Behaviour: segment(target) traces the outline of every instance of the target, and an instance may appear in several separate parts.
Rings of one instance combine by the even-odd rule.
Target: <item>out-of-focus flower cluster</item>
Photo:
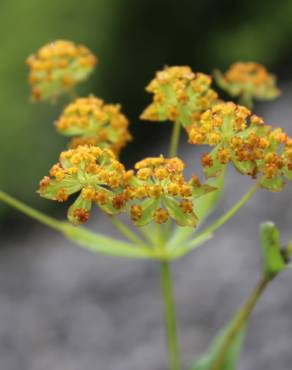
[[[277,191],[281,190],[284,184],[284,177],[292,179],[292,167],[291,140],[285,132],[281,129],[274,129],[270,126],[265,124],[262,118],[252,114],[247,108],[229,102],[216,105],[202,114],[201,121],[192,125],[188,128],[189,142],[192,144],[206,144],[214,148],[211,152],[202,156],[201,161],[204,171],[207,177],[216,176],[221,173],[229,162],[232,162],[236,169],[243,174],[247,174],[255,178],[259,178],[260,185],[272,191]]]
[[[72,223],[77,224],[87,222],[92,203],[96,203],[102,210],[111,215],[118,213],[124,208],[124,199],[123,195],[125,170],[123,165],[116,159],[112,151],[93,146],[88,146],[84,145],[77,148],[62,152],[60,156],[59,162],[52,167],[48,176],[44,177],[40,184],[39,193],[43,197],[61,202],[66,201],[73,193],[81,193],[70,207],[68,211],[68,218]]]
[[[62,40],[58,40],[42,47],[34,54],[28,57],[27,62],[30,69],[29,76],[29,80],[32,90],[32,99],[37,101],[49,99],[53,100],[57,98],[62,94],[69,91],[78,83],[86,79],[92,73],[97,61],[96,57],[91,53],[89,49],[82,45],[77,45],[70,41]]]
[[[209,76],[202,73],[194,73],[189,66],[176,66],[172,67],[168,67],[161,71],[157,72],[156,76],[145,89],[154,95],[153,101],[144,111],[141,116],[141,119],[153,121],[163,121],[167,120],[180,122],[185,127],[200,119],[201,113],[211,107],[217,100],[217,93],[210,88],[211,80]]]
[[[135,164],[135,171],[127,172],[127,186],[125,191],[125,195],[130,205],[130,212],[132,221],[138,226],[142,226],[153,220],[159,224],[163,224],[170,218],[174,219],[178,225],[195,227],[197,223],[197,217],[195,213],[195,208],[194,199],[195,199],[215,189],[208,185],[202,185],[195,175],[188,181],[185,180],[183,173],[185,165],[183,161],[176,157],[169,159],[161,157],[147,158]]]
[[[65,135],[74,137],[69,144],[71,148],[86,144],[98,146],[102,148],[110,148],[114,153],[119,154],[120,150],[126,145],[131,138],[128,128],[129,123],[126,117],[122,114],[120,105],[105,104],[102,100],[92,96],[85,98],[79,98],[67,105],[62,114],[56,123],[57,130],[61,133]]]
[[[247,103],[250,107],[252,104],[252,99],[267,100],[273,99],[279,96],[280,92],[276,85],[276,80],[274,76],[267,71],[265,67],[257,63],[251,62],[239,62],[234,64],[223,74],[217,70],[213,73],[217,84],[231,96],[240,98],[242,104]]]

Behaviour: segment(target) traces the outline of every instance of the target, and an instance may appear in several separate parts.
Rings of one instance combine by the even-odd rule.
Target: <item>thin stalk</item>
[[[242,94],[238,101],[238,104],[245,106],[249,109],[252,109],[253,107],[253,101],[252,97],[249,93],[245,93],[243,94]]]
[[[180,137],[181,129],[181,125],[179,121],[176,121],[173,126],[170,144],[168,156],[169,156],[169,158],[175,157],[177,154],[178,146]],[[165,231],[165,233],[167,240],[170,238],[172,224],[172,220],[169,220],[169,221],[166,226]]]
[[[181,125],[179,121],[176,121],[174,124],[172,132],[171,140],[169,150],[169,154],[168,154],[170,158],[173,157],[175,157],[177,153],[177,150],[179,142],[181,127]]]
[[[216,358],[210,369],[211,370],[221,370],[223,365],[226,353],[229,347],[251,314],[255,306],[271,279],[264,276],[258,283],[256,287],[240,311],[236,315],[230,327],[229,328],[224,341]]]
[[[64,232],[64,226],[62,222],[57,220],[42,213],[27,205],[22,202],[17,200],[6,193],[0,190],[0,201],[1,201],[11,206],[30,217],[56,230]]]
[[[199,233],[198,233],[196,237],[189,242],[188,244],[192,244],[197,238],[201,238],[204,236],[210,235],[224,224],[236,214],[248,201],[255,193],[258,188],[258,187],[257,183],[256,185],[252,186],[249,190],[238,202],[234,204],[234,206],[216,220],[209,226],[205,229]]]
[[[113,224],[120,232],[123,235],[128,239],[138,245],[145,245],[145,243],[129,228],[120,220],[114,217],[111,218]]]
[[[157,231],[157,241],[159,249],[164,249],[165,243],[165,233],[164,225],[160,224],[158,224],[156,225]]]
[[[169,261],[162,261],[160,266],[161,276],[161,286],[164,305],[164,315],[166,332],[166,336],[169,355],[170,370],[180,370],[181,368],[180,352],[179,349],[177,332],[176,317],[175,306],[173,292],[171,274],[171,269]]]

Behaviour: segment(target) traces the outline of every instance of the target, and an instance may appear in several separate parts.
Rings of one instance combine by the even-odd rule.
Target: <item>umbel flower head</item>
[[[59,162],[52,167],[48,176],[44,177],[40,184],[39,192],[41,196],[45,198],[62,202],[66,201],[72,194],[79,193],[78,197],[70,207],[68,211],[68,220],[75,224],[79,224],[87,221],[92,204],[95,203],[105,212],[110,215],[118,213],[124,208],[124,197],[122,193],[124,182],[125,170],[123,165],[118,161],[110,150],[92,146],[80,146],[77,148],[62,152],[60,156]]]
[[[126,117],[122,114],[120,105],[105,104],[102,100],[92,96],[85,98],[78,98],[67,106],[64,110],[61,116],[56,123],[57,130],[61,133],[68,136],[74,136],[69,147],[74,148],[81,144],[95,145],[104,148],[110,148],[114,153],[118,154],[131,138],[128,128],[129,123]]]
[[[195,227],[197,223],[197,217],[195,213],[195,208],[194,199],[195,199],[215,189],[210,186],[201,184],[195,175],[188,181],[185,180],[183,172],[185,166],[182,160],[176,157],[169,159],[161,157],[147,158],[135,164],[135,171],[128,171],[126,176],[127,180],[127,186],[125,192],[125,197],[129,203],[131,219],[138,226],[142,226],[153,220],[159,224],[163,224],[170,218],[174,219],[178,225]]]
[[[283,176],[291,179],[291,155],[290,151],[291,143],[291,139],[280,129],[273,130],[271,126],[265,124],[262,118],[252,114],[247,108],[230,102],[219,104],[202,114],[200,123],[191,125],[188,130],[189,140],[190,144],[206,144],[214,148],[211,152],[203,155],[201,161],[205,175],[208,177],[216,176],[221,173],[229,162],[232,162],[235,167],[240,173],[252,176],[254,178],[259,177],[259,182],[261,186],[272,191],[277,191],[281,190],[284,184]]]
[[[92,73],[97,61],[96,57],[84,45],[77,45],[70,41],[62,40],[57,40],[42,47],[34,54],[28,57],[27,62],[30,69],[29,76],[29,80],[32,90],[32,99],[36,101],[49,99],[53,100],[57,98],[62,94],[69,91],[78,83],[86,79]]]
[[[239,62],[234,64],[223,74],[217,70],[214,73],[214,77],[218,85],[232,97],[239,97],[242,103],[247,103],[248,107],[252,105],[252,99],[267,100],[273,99],[279,96],[280,92],[276,85],[276,78],[271,74],[269,74],[265,67],[259,64],[252,62]]]
[[[270,130],[266,137],[268,143],[266,148],[263,152],[263,154],[256,162],[258,175],[260,176],[259,182],[261,186],[272,191],[280,191],[285,184],[285,178],[291,181],[292,179],[292,139],[280,128],[272,129],[270,126]]]
[[[210,88],[211,80],[209,76],[202,73],[194,73],[189,66],[174,66],[172,67],[166,67],[164,70],[157,72],[155,77],[146,88],[146,91],[153,93],[153,102],[144,111],[141,116],[141,119],[153,121],[163,121],[167,120],[174,121],[178,121],[185,127],[198,120],[202,112],[211,107],[217,100],[217,93]]]

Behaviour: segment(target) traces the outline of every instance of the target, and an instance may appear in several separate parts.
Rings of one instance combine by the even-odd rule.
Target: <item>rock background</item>
[[[158,265],[153,262],[130,261],[92,254],[73,246],[54,232],[32,222],[19,230],[15,224],[11,225],[9,235],[2,232],[0,242],[0,370],[167,370],[167,364],[162,321]],[[260,252],[258,242],[258,228],[261,221],[273,219],[280,228],[285,242],[292,235],[291,224],[292,215],[291,206],[292,189],[290,185],[281,194],[271,194],[262,190],[223,228],[216,233],[216,238],[187,257],[175,263],[173,269],[184,365],[188,364],[203,352],[219,329],[245,299],[257,281],[260,269]],[[291,293],[292,273],[287,271],[277,278],[268,289],[253,314],[238,370],[291,370],[292,356],[292,297]],[[285,93],[283,97],[261,112],[268,122],[282,123],[291,136],[292,106],[292,86],[282,86]],[[216,216],[225,211],[248,188],[250,181],[230,171],[227,181],[225,198],[216,212]],[[93,226],[105,232],[114,233],[104,218],[100,217]],[[186,145],[180,153],[190,161],[195,149]],[[153,148],[153,154],[158,151]]]

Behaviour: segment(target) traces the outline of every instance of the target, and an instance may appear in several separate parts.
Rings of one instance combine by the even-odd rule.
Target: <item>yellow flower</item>
[[[59,162],[52,167],[50,171],[50,177],[46,176],[40,183],[39,193],[43,197],[61,202],[66,201],[73,193],[80,193],[76,200],[70,207],[68,211],[68,219],[75,224],[79,224],[88,220],[92,202],[96,203],[103,211],[109,214],[119,213],[123,208],[125,204],[125,199],[123,194],[125,183],[125,170],[123,165],[117,161],[114,155],[111,151],[92,146],[79,146],[78,148],[69,150],[61,153]]]
[[[117,154],[118,154],[123,147],[131,140],[131,136],[128,130],[129,123],[126,117],[122,114],[120,105],[105,104],[102,100],[91,95],[91,96],[84,98],[79,98],[66,106],[62,114],[56,123],[56,127],[59,132],[67,136],[74,136],[70,143],[70,148],[76,148],[77,146],[86,144],[98,146],[102,148],[108,148]]]
[[[206,144],[215,148],[211,152],[203,155],[201,161],[205,175],[208,177],[216,176],[221,173],[230,161],[240,173],[245,174],[258,179],[260,185],[265,188],[272,191],[280,191],[284,185],[284,178],[292,180],[291,140],[285,132],[281,128],[274,129],[270,126],[265,124],[262,118],[254,115],[246,108],[230,102],[216,105],[202,114],[200,122],[192,125],[188,128],[189,142],[192,144]]]
[[[174,121],[178,121],[185,127],[198,120],[202,112],[211,107],[217,100],[217,93],[210,88],[211,82],[211,78],[203,73],[194,73],[189,66],[176,66],[172,67],[166,67],[164,70],[157,72],[156,76],[145,89],[153,95],[153,103],[148,106],[141,115],[141,119],[153,121],[163,121],[167,120]]]
[[[187,130],[190,144],[206,144],[215,148],[208,154],[204,154],[201,161],[205,173],[208,177],[216,176],[223,171],[225,166],[231,161],[237,169],[242,173],[253,175],[255,170],[255,161],[263,150],[259,146],[264,143],[260,141],[265,139],[262,137],[271,129],[263,123],[261,118],[254,115],[245,107],[237,105],[231,102],[221,103],[214,106],[202,114],[200,122],[190,125]]]
[[[132,172],[128,179],[125,191],[125,197],[130,207],[130,213],[132,221],[138,226],[142,226],[153,220],[159,224],[165,223],[170,218],[174,219],[180,226],[190,226],[195,227],[197,223],[197,218],[194,207],[193,200],[213,190],[213,188],[207,185],[202,185],[194,175],[189,182],[185,180],[183,173],[185,165],[178,157],[167,159],[162,156],[154,157],[146,158],[136,164],[135,167],[136,172]]]
[[[84,80],[92,73],[97,61],[96,57],[84,45],[77,45],[70,41],[62,40],[57,40],[42,47],[34,54],[28,57],[27,62],[30,69],[29,74],[29,80],[32,90],[32,99],[36,101],[49,99],[53,100],[57,98],[62,94],[71,90],[75,85]]]

